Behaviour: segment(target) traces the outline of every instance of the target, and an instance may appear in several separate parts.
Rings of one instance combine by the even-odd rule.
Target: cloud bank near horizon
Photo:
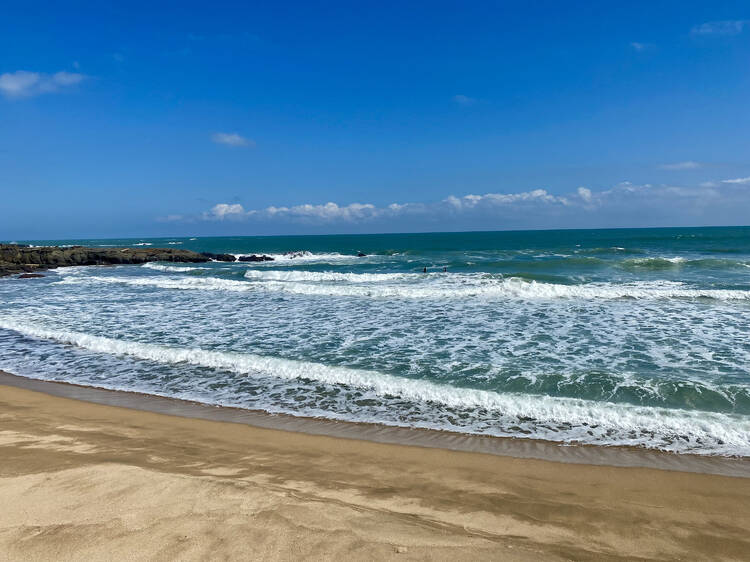
[[[241,224],[258,227],[287,226],[308,227],[313,230],[332,229],[363,231],[372,229],[395,230],[430,228],[462,229],[525,228],[558,228],[621,226],[642,226],[674,218],[680,224],[737,224],[732,217],[746,217],[750,211],[750,177],[718,182],[705,182],[697,187],[620,183],[608,189],[597,191],[582,186],[564,195],[553,194],[544,189],[503,193],[468,194],[461,196],[451,196],[432,202],[395,202],[383,205],[356,202],[345,204],[330,202],[318,204],[308,203],[289,206],[272,206],[249,210],[240,203],[218,203],[199,215],[173,215],[160,219],[165,222],[187,222],[220,225]]]

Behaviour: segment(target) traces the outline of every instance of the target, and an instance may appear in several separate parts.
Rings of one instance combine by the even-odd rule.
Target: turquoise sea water
[[[609,445],[632,445],[679,452],[750,456],[750,227],[334,236],[191,238],[37,241],[32,244],[147,245],[239,254],[266,253],[277,259],[263,263],[151,264],[140,266],[63,268],[37,280],[0,279],[0,369],[26,376],[149,393],[274,412],[502,436]]]

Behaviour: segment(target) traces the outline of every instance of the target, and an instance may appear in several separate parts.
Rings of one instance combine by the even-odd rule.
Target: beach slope
[[[250,427],[244,425],[178,417],[83,402],[0,385],[0,560],[183,559],[366,559],[503,560],[713,559],[740,560],[750,552],[750,479],[639,468],[602,467],[374,443]]]

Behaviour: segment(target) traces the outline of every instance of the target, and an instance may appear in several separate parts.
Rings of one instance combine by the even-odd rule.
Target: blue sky
[[[747,2],[310,2],[251,3],[131,2],[114,7],[101,2],[28,2],[7,3],[0,19],[0,239],[175,235],[276,234],[442,230],[747,224],[750,211],[750,8]]]

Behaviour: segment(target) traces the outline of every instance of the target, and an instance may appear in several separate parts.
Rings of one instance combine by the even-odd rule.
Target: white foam
[[[265,281],[304,282],[337,282],[360,283],[374,283],[400,281],[408,281],[423,278],[425,274],[403,273],[350,273],[332,272],[288,271],[260,270],[250,269],[245,272],[244,276],[250,280]]]
[[[166,272],[183,272],[199,270],[205,270],[209,268],[201,267],[179,266],[172,266],[148,262],[150,263],[144,263],[141,267],[154,270]]]
[[[750,300],[750,291],[733,289],[695,289],[678,282],[664,281],[647,281],[617,284],[613,283],[593,283],[569,285],[528,281],[518,278],[499,278],[482,274],[463,274],[420,276],[416,274],[417,281],[410,283],[354,283],[342,284],[298,282],[269,279],[258,282],[239,281],[212,277],[200,278],[164,278],[112,277],[102,276],[79,278],[67,278],[56,283],[118,283],[135,286],[151,286],[156,288],[190,290],[222,290],[239,292],[265,290],[307,295],[380,298],[436,299],[468,298],[537,300],[535,299],[619,299],[626,298],[648,300],[673,298],[692,299],[701,298],[721,300]]]
[[[314,253],[307,251],[299,251],[301,252],[273,253],[256,252],[255,255],[265,255],[273,258],[274,261],[253,263],[256,265],[261,264],[272,265],[293,265],[303,263],[334,263],[348,260],[359,261],[363,260],[354,255],[348,255],[337,253]],[[240,257],[249,256],[253,254],[243,253],[245,254],[232,254],[239,260]]]
[[[1,319],[0,327],[33,337],[72,345],[99,353],[128,356],[166,364],[185,363],[198,366],[230,371],[238,374],[270,376],[285,380],[304,379],[368,390],[381,397],[396,396],[415,402],[432,403],[448,408],[496,411],[499,424],[505,418],[534,420],[545,438],[569,442],[590,440],[587,433],[596,427],[597,442],[604,444],[636,444],[678,451],[692,447],[703,453],[716,454],[750,455],[750,416],[743,416],[590,401],[579,399],[504,393],[457,387],[370,371],[253,354],[189,348],[179,348],[110,338],[71,331],[53,329],[11,319]],[[544,430],[561,423],[571,425],[570,431]],[[507,430],[499,429],[500,434],[508,434]]]
[[[624,264],[644,266],[649,265],[657,265],[661,263],[668,263],[676,265],[686,262],[684,257],[677,256],[675,257],[653,257],[635,258],[623,261]]]

